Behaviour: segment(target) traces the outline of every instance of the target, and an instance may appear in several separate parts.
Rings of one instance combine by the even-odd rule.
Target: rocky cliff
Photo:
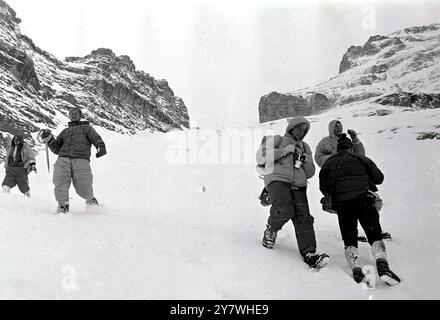
[[[298,115],[311,115],[336,106],[362,101],[379,103],[385,105],[391,105],[418,108],[440,108],[439,94],[440,90],[440,23],[432,25],[408,28],[398,31],[386,36],[379,35],[371,36],[363,46],[351,46],[343,56],[339,68],[339,75],[314,87],[283,94],[274,92],[264,96],[260,99],[259,108],[260,123]]]
[[[189,128],[189,118],[187,109],[182,99],[176,96],[165,80],[159,80],[142,71],[137,70],[132,60],[126,55],[117,56],[111,49],[100,48],[83,57],[69,57],[61,61],[49,53],[37,47],[30,38],[21,33],[19,25],[20,21],[15,12],[6,2],[0,0],[0,160],[4,151],[4,144],[8,135],[12,134],[23,133],[30,144],[34,146],[33,134],[41,128],[47,127],[55,129],[67,115],[70,108],[77,106],[82,107],[85,119],[96,125],[122,133],[134,133],[139,130],[150,130],[164,132],[174,129]]]

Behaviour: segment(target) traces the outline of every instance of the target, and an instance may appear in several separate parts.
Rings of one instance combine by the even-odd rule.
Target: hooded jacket
[[[16,135],[12,140],[11,144],[7,149],[7,150],[5,158],[5,163],[4,165],[6,169],[9,165],[9,160],[13,153],[15,148],[21,148],[20,157],[21,155],[21,160],[25,169],[27,169],[31,163],[35,163],[35,154],[33,150],[25,143],[22,135]],[[14,138],[18,138],[20,140],[19,145],[15,145],[14,142]]]
[[[256,159],[259,166],[265,166],[263,175],[266,188],[272,181],[281,181],[290,183],[296,187],[302,188],[307,187],[307,180],[315,175],[315,168],[311,149],[307,143],[303,141],[310,128],[310,124],[308,120],[303,117],[294,117],[289,123],[283,136],[278,135],[274,136],[269,136],[264,138],[256,155]],[[284,154],[284,148],[290,145],[296,145],[296,151],[300,154],[304,154],[308,157],[306,161],[299,169],[294,166],[295,161],[293,153]],[[303,137],[297,141],[293,138],[290,132],[294,127],[301,124],[306,124],[307,128]]]
[[[75,122],[69,122],[68,127],[61,132],[56,139],[49,140],[48,145],[53,153],[57,154],[59,157],[80,158],[90,160],[91,152],[91,147],[92,143],[96,148],[105,148],[105,144],[100,136],[91,126],[88,121],[79,121]]]
[[[341,122],[337,120],[333,120],[329,123],[328,128],[329,132],[329,136],[323,138],[318,144],[315,151],[315,160],[318,166],[322,167],[325,161],[333,155],[337,153],[337,143],[338,137],[334,134],[336,124]],[[353,144],[352,152],[356,154],[360,154],[365,156],[365,149],[362,143],[359,141]]]

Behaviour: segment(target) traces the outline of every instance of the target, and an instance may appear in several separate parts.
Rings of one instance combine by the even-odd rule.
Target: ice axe
[[[37,136],[37,138],[38,142],[43,143],[45,143],[46,151],[46,156],[48,172],[50,173],[49,156],[48,147],[48,143],[47,139],[45,142],[43,138],[42,139],[42,134],[48,132],[50,135],[50,130],[46,129],[41,129],[43,130],[40,130]]]

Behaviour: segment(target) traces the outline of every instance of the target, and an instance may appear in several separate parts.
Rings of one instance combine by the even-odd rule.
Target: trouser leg
[[[5,192],[9,192],[9,190],[16,186],[16,182],[15,175],[10,165],[6,169],[4,180],[3,179],[2,185]]]
[[[268,224],[273,231],[277,231],[281,229],[287,221],[289,221],[294,215],[294,206],[292,196],[290,190],[290,184],[284,182],[277,181],[270,183],[267,187],[272,204],[270,211],[270,215],[268,219]]]
[[[382,230],[379,219],[379,213],[373,208],[367,204],[359,211],[359,221],[361,226],[364,230],[370,245],[377,241],[382,241]]]
[[[298,245],[299,251],[303,257],[308,253],[316,251],[316,239],[313,225],[314,221],[313,217],[310,213],[306,191],[307,190],[292,190],[291,192],[293,197],[294,207],[294,215],[291,219],[294,225],[295,233]]]
[[[89,160],[83,159],[72,159],[72,168],[73,184],[76,191],[79,196],[86,200],[89,200],[93,198],[93,177]]]
[[[54,186],[54,192],[55,198],[58,203],[69,203],[69,190],[71,182],[71,159],[64,157],[59,157],[55,163],[54,166],[53,180]]]
[[[24,167],[17,167],[13,169],[16,173],[16,179],[19,190],[24,194],[25,194],[30,191],[29,182],[27,171]]]
[[[358,221],[356,207],[351,206],[343,203],[340,203],[337,210],[338,214],[338,222],[341,234],[344,244],[345,248],[352,246],[352,247],[358,248],[358,228],[357,230]]]

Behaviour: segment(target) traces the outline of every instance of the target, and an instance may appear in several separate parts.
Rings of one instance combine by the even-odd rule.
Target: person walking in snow
[[[343,132],[343,127],[342,123],[338,120],[331,120],[328,126],[329,135],[321,139],[317,146],[315,150],[315,160],[319,167],[321,168],[327,159],[333,155],[337,153],[337,141]],[[365,155],[365,149],[362,143],[358,138],[356,131],[348,129],[347,133],[349,134],[353,143],[353,148],[352,152],[358,154]]]
[[[333,200],[333,204],[336,208],[340,230],[345,248],[345,256],[352,271],[354,280],[358,283],[367,280],[358,261],[358,220],[365,232],[375,260],[379,277],[389,285],[397,285],[400,281],[399,277],[390,270],[387,259],[385,244],[381,236],[382,230],[379,219],[379,214],[368,195],[370,183],[381,184],[385,177],[373,161],[365,156],[353,153],[353,141],[344,134],[340,134],[337,144],[337,153],[326,160],[319,174],[320,191],[325,195],[330,194]]]
[[[315,175],[312,152],[308,144],[303,141],[310,128],[310,122],[303,117],[294,117],[288,124],[284,137],[280,135],[265,137],[256,155],[258,166],[264,166],[264,181],[271,203],[270,215],[268,219],[262,242],[263,246],[272,249],[275,243],[277,233],[289,220],[293,222],[299,251],[305,262],[312,268],[322,268],[328,263],[329,257],[326,253],[318,254],[314,227],[314,219],[309,210],[307,195],[307,180]]]
[[[11,189],[17,185],[20,191],[26,196],[30,198],[31,196],[28,176],[32,171],[36,172],[36,166],[35,155],[33,151],[24,140],[22,135],[15,135],[12,140],[10,145],[7,149],[5,160],[5,168],[6,174],[2,184],[3,192],[9,193]]]
[[[80,107],[75,107],[69,111],[70,122],[68,124],[68,128],[65,129],[55,138],[48,129],[43,130],[40,136],[43,142],[47,143],[52,152],[58,155],[58,159],[55,163],[53,177],[55,199],[58,203],[57,213],[65,213],[69,212],[69,189],[72,181],[77,194],[85,200],[87,205],[98,205],[98,200],[94,197],[93,186],[93,177],[90,164],[91,148],[92,143],[97,149],[96,157],[99,158],[103,156],[107,153],[105,144],[100,136],[87,121],[81,121],[82,113]]]
[[[333,120],[329,122],[328,129],[329,135],[321,139],[321,140],[316,147],[315,152],[315,160],[319,167],[323,166],[326,160],[337,153],[337,145],[338,139],[343,133],[343,127],[342,123],[338,120]],[[365,156],[366,155],[364,146],[359,139],[356,131],[352,129],[348,129],[347,132],[349,134],[352,141],[353,145],[351,152]],[[391,239],[390,233],[386,232],[382,232],[382,239]],[[370,190],[375,192],[378,191],[377,187],[374,183],[370,183]],[[360,237],[360,239],[364,239],[365,242],[365,237]]]

